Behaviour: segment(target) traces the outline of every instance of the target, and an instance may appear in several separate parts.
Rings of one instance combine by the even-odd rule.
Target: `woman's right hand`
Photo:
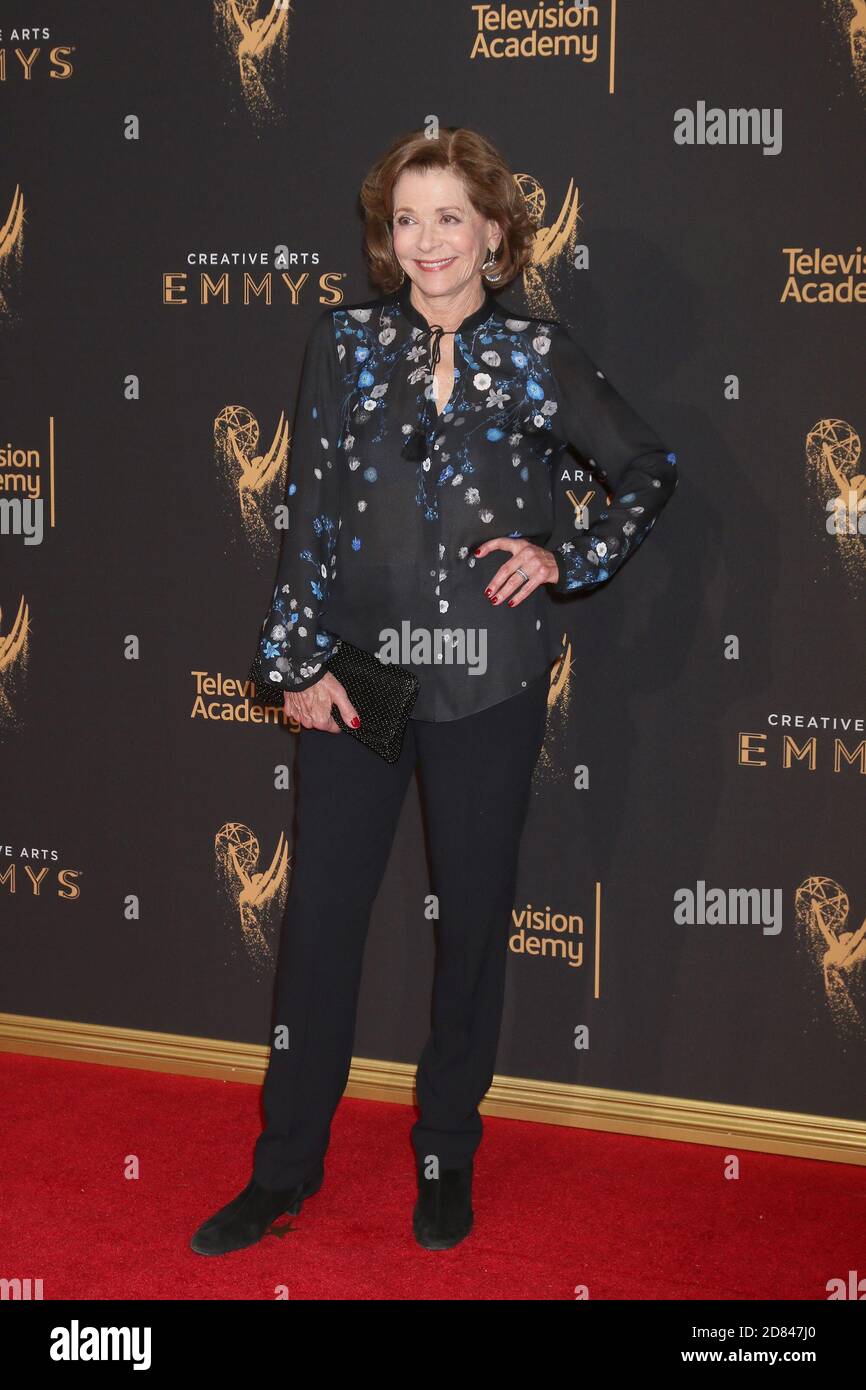
[[[335,733],[343,732],[331,713],[332,704],[336,704],[341,716],[348,725],[360,727],[360,716],[348,697],[344,686],[332,673],[326,672],[319,680],[301,692],[286,693],[284,699],[284,710],[287,715],[298,722],[305,728],[312,728]]]

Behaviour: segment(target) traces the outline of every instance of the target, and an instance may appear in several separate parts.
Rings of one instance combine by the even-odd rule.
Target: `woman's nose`
[[[439,232],[435,225],[424,223],[421,227],[418,236],[418,242],[419,246],[430,247],[436,247],[440,245],[440,239]]]

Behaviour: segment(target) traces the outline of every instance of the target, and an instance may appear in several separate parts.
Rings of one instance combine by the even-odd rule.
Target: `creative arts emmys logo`
[[[189,269],[167,271],[162,274],[162,303],[167,307],[188,307],[194,303],[201,307],[240,305],[247,307],[262,304],[270,308],[275,302],[298,307],[304,295],[318,293],[318,304],[334,307],[342,302],[342,272],[321,271],[315,279],[306,267],[319,268],[319,252],[294,251],[283,245],[277,245],[271,250],[188,252],[186,258]],[[194,267],[198,267],[198,285],[193,281]]]
[[[271,943],[276,921],[282,914],[287,896],[289,856],[287,839],[281,831],[270,864],[264,869],[259,868],[261,851],[258,839],[248,826],[241,823],[225,823],[216,835],[214,844],[217,874],[224,894],[237,916],[242,941],[252,962],[259,967],[273,965],[275,956]]]
[[[848,895],[838,882],[829,877],[813,876],[803,881],[795,893],[795,910],[798,929],[798,943],[810,962],[810,977],[815,984],[820,978],[823,1000],[838,1034],[866,1041],[866,916],[859,927],[849,926],[850,904]]]
[[[822,511],[825,531],[834,538],[836,550],[847,577],[855,585],[862,585],[866,572],[866,475],[862,470],[861,457],[862,449],[860,435],[851,424],[843,420],[831,418],[818,421],[809,432],[806,441],[807,482],[818,499]]]
[[[266,452],[260,449],[260,429],[257,419],[245,406],[225,406],[214,422],[214,439],[216,462],[227,492],[237,497],[240,509],[242,527],[251,548],[258,551],[269,548],[271,530],[264,513],[272,488],[276,486],[281,497],[284,492],[290,440],[286,415],[282,411]]]
[[[68,57],[75,51],[75,46],[53,45],[47,52],[47,61],[52,66],[46,70],[46,51],[43,44],[50,39],[50,29],[46,27],[14,29],[7,34],[0,29],[0,84],[15,79],[29,83],[46,76],[50,80],[68,80],[75,70]],[[6,42],[16,45],[12,50],[5,47]]]
[[[23,896],[45,900],[53,896],[64,901],[72,901],[81,899],[81,889],[79,882],[84,871],[59,867],[59,852],[54,849],[29,845],[17,847],[0,842],[0,891],[4,899]]]
[[[574,510],[574,531],[584,531],[590,526],[590,503],[597,497],[598,489],[594,487],[585,485],[586,481],[583,468],[574,467],[572,478],[566,466],[559,481],[573,482],[584,489],[580,494],[576,493],[573,488],[567,488],[564,495],[571,503]],[[612,495],[605,492],[606,506],[611,505]],[[590,459],[589,464],[595,467],[595,461]]]
[[[16,615],[8,632],[3,633],[3,611],[0,607],[0,730],[11,727],[16,722],[12,697],[15,685],[26,669],[29,653],[29,635],[30,627],[28,606],[22,595]]]

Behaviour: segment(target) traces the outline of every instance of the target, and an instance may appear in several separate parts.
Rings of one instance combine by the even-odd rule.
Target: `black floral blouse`
[[[564,594],[589,590],[609,580],[646,537],[677,484],[677,460],[560,323],[513,312],[485,288],[484,305],[463,320],[454,337],[454,389],[441,414],[437,414],[432,376],[443,331],[426,320],[410,301],[408,279],[399,291],[357,305],[323,309],[313,326],[304,359],[294,425],[287,502],[288,514],[271,603],[260,632],[257,669],[267,676],[257,693],[266,703],[282,703],[282,692],[304,690],[321,678],[341,638],[411,667],[420,680],[413,718],[444,721],[472,714],[517,693],[551,664],[550,588]],[[499,536],[523,537],[554,552],[560,573],[556,584],[542,585],[515,607],[490,603],[483,591],[510,553],[499,548],[477,560],[473,552],[483,540]],[[580,528],[570,447],[589,473],[598,475],[610,501],[589,528]]]

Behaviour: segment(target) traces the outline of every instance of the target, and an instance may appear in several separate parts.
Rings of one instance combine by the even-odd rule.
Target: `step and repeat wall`
[[[866,1041],[864,606],[866,591],[864,144],[866,137],[866,11],[858,0],[492,4],[460,0],[295,0],[290,6],[240,0],[20,5],[10,0],[0,28],[0,345],[3,381],[0,438],[0,755],[2,767],[0,1010],[13,1014],[260,1044],[269,1041],[275,951],[293,863],[295,726],[257,705],[246,677],[273,586],[301,355],[321,307],[369,300],[357,190],[369,168],[400,133],[437,124],[478,128],[504,151],[537,225],[533,264],[502,295],[507,304],[561,320],[679,459],[680,485],[641,552],[593,594],[550,598],[553,642],[547,731],[521,851],[498,1072],[510,1076],[863,1120]],[[414,1064],[428,1031],[435,923],[418,780],[412,782],[369,932],[355,1055]]]

